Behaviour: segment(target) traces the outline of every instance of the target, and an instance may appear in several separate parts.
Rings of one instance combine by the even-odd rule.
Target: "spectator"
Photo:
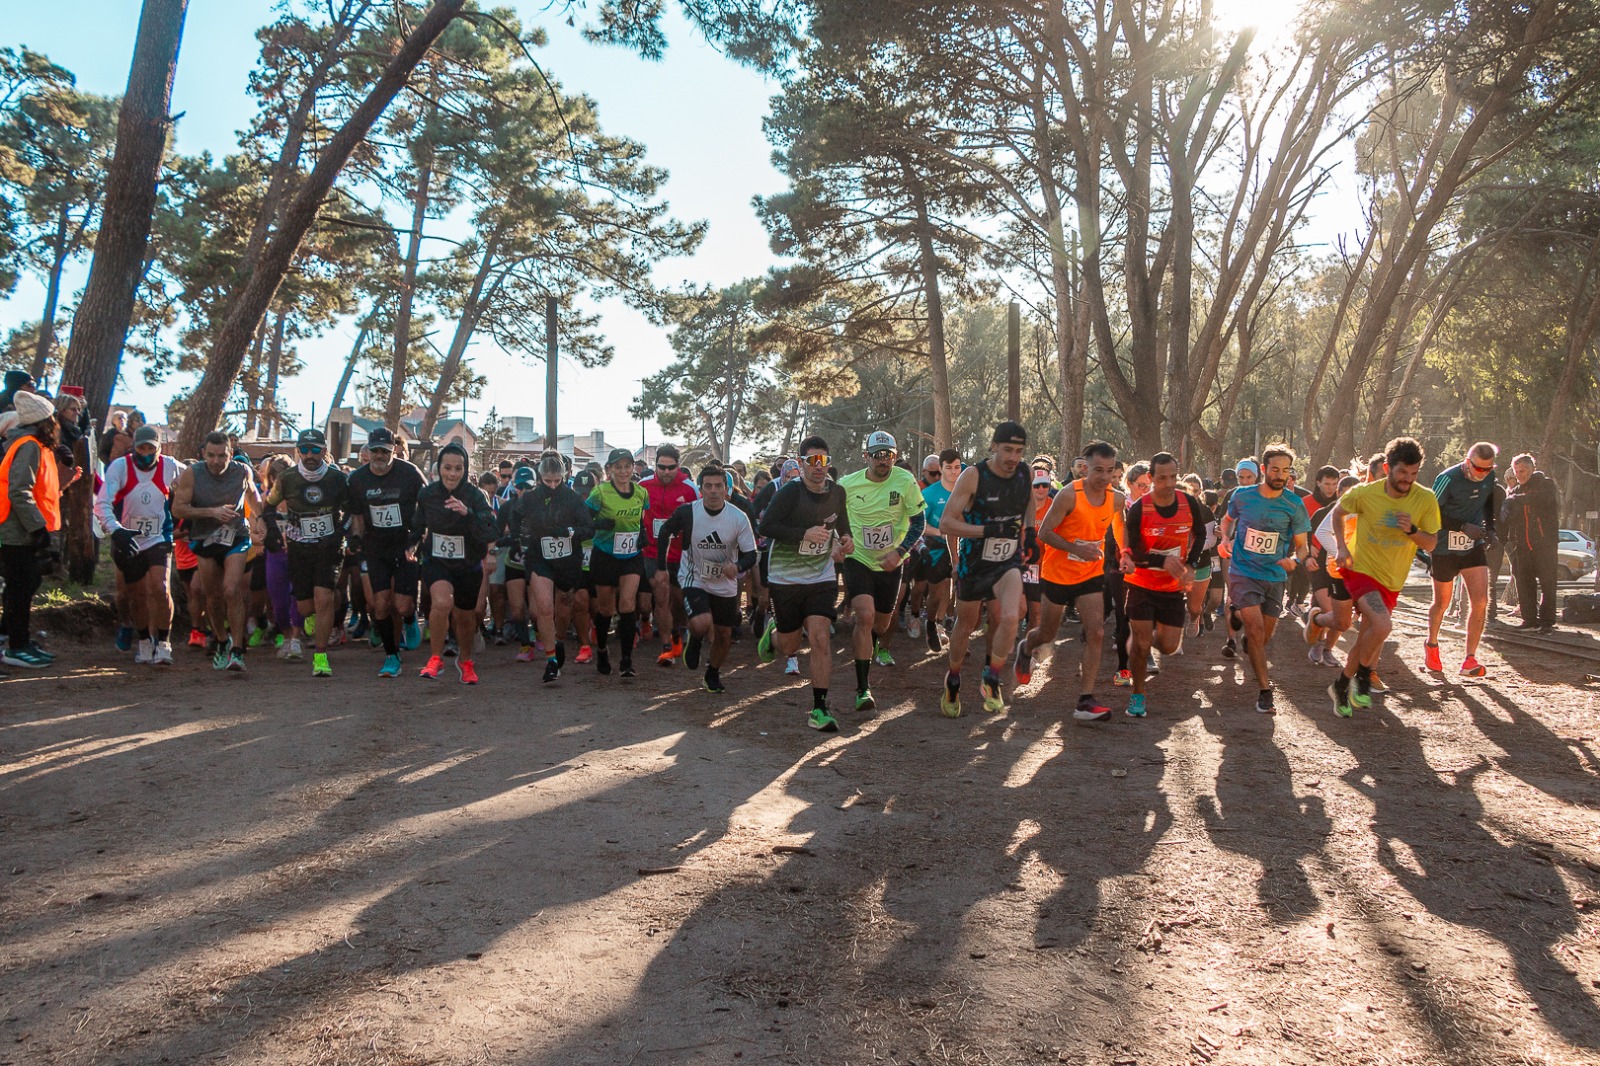
[[[1514,484],[1507,492],[1506,505],[1505,539],[1512,554],[1512,570],[1517,589],[1522,619],[1519,628],[1548,632],[1555,627],[1557,604],[1557,572],[1560,502],[1556,485],[1544,472],[1537,470],[1534,457],[1525,453],[1514,457],[1511,467]]]
[[[132,431],[128,426],[127,412],[118,410],[111,414],[104,434],[99,441],[98,450],[101,462],[107,465],[131,451],[133,447],[133,438]]]
[[[63,391],[55,399],[55,413],[60,429],[56,453],[62,471],[76,465],[75,446],[88,433],[89,423],[83,396]]]
[[[23,391],[14,396],[14,415],[6,416],[5,448],[0,469],[0,563],[6,581],[3,602],[7,646],[0,658],[7,665],[34,668],[48,667],[53,658],[32,643],[31,605],[52,552],[51,533],[61,529],[60,495],[61,481],[54,456],[60,429],[53,403],[31,392]]]
[[[13,369],[5,373],[3,390],[0,390],[0,412],[13,410],[15,395],[20,392],[37,392],[35,380],[27,371]]]

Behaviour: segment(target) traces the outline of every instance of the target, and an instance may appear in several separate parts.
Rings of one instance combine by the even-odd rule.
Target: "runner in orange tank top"
[[[1084,450],[1088,474],[1059,491],[1040,525],[1040,540],[1043,550],[1040,584],[1042,599],[1039,623],[1018,641],[1014,669],[1018,686],[1031,681],[1033,651],[1055,640],[1067,605],[1076,604],[1083,627],[1083,656],[1080,669],[1082,684],[1074,718],[1083,721],[1104,721],[1110,717],[1109,709],[1095,703],[1094,690],[1104,635],[1104,538],[1110,528],[1119,546],[1126,543],[1122,524],[1123,494],[1111,488],[1115,476],[1116,450],[1106,442],[1094,442]]]

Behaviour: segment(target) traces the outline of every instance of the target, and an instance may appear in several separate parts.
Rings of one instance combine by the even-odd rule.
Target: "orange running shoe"
[[[444,663],[441,656],[431,656],[423,667],[419,670],[419,676],[426,679],[437,679]]]
[[[669,645],[664,646],[661,655],[657,658],[658,666],[667,667],[672,667],[683,654],[684,648],[682,641],[675,641]]]
[[[192,628],[188,640],[188,646],[194,648],[204,648],[206,645],[206,638],[205,634],[196,628]]]
[[[1425,670],[1442,674],[1443,670],[1439,646],[1435,644],[1425,644]]]
[[[593,650],[590,645],[586,644],[580,647],[576,655],[575,660],[576,664],[587,664],[591,662],[593,658]]]
[[[458,658],[457,663],[461,683],[469,685],[475,685],[479,683],[479,679],[473,661]]]
[[[1463,662],[1460,669],[1460,675],[1468,677],[1484,677],[1488,670],[1473,656],[1468,656]]]

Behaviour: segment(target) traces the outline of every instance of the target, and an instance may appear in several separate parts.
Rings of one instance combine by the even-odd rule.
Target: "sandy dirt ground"
[[[838,736],[804,728],[808,690],[736,643],[723,697],[699,692],[697,675],[645,665],[632,683],[574,668],[548,689],[504,647],[480,655],[481,686],[376,679],[377,652],[338,648],[331,682],[258,653],[247,676],[217,674],[194,652],[160,673],[98,644],[61,643],[59,668],[0,684],[0,1063],[659,1064],[663,1063],[1500,1064],[1600,1062],[1600,787],[1595,698],[1574,661],[1501,648],[1481,683],[1419,675],[1420,643],[1407,633],[1381,669],[1394,692],[1349,722],[1335,718],[1296,631],[1276,639],[1280,715],[1253,713],[1254,687],[1207,635],[1152,682],[1149,719],[1124,718],[1125,694],[1102,685],[1118,720],[1095,728],[1070,722],[1079,644],[1065,641],[1003,716],[939,717],[939,666],[902,635],[899,668],[875,670],[876,714],[842,713]],[[838,652],[836,702],[849,690],[847,657]]]

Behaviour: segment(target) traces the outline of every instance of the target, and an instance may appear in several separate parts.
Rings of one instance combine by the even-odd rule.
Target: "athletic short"
[[[1211,565],[1207,564],[1196,568],[1194,575],[1195,582],[1205,584],[1209,584],[1212,576],[1212,570]]]
[[[1025,578],[1023,588],[1026,601],[1031,604],[1041,603],[1042,593],[1041,581],[1029,581]]]
[[[249,588],[251,592],[263,592],[267,590],[266,567],[266,557],[264,553],[257,556],[247,564],[249,575]]]
[[[968,573],[957,576],[957,587],[956,600],[966,602],[980,602],[995,598],[997,585],[1006,574],[1015,571],[1020,575],[1021,569],[1016,562],[997,564],[978,563]]]
[[[231,555],[248,552],[251,547],[251,540],[247,536],[231,545],[219,544],[205,544],[194,541],[189,542],[189,548],[197,557],[219,562]]]
[[[299,601],[311,600],[317,588],[332,590],[337,589],[337,576],[342,554],[338,540],[331,538],[325,541],[309,544],[290,541],[287,546],[287,567],[293,595]]]
[[[1341,578],[1331,576],[1324,567],[1310,573],[1310,586],[1313,591],[1322,590],[1328,590],[1333,600],[1343,602],[1348,601],[1350,597]]]
[[[1260,607],[1265,617],[1278,618],[1282,616],[1285,587],[1285,582],[1263,582],[1230,571],[1227,582],[1228,600],[1233,608]]]
[[[1064,607],[1075,606],[1081,596],[1102,596],[1105,590],[1105,577],[1101,574],[1079,583],[1065,584],[1041,579],[1040,586],[1045,597],[1053,604]]]
[[[721,596],[712,594],[702,589],[693,588],[682,591],[688,616],[692,617],[709,613],[715,626],[730,628],[738,624],[740,617],[738,596]]]
[[[623,558],[616,557],[597,548],[591,553],[590,570],[592,588],[614,588],[619,586],[621,578],[631,575],[636,576],[643,580],[645,569],[644,558],[639,555]]]
[[[1369,576],[1358,571],[1346,570],[1343,578],[1350,599],[1359,605],[1359,601],[1369,593],[1374,592],[1379,594],[1386,608],[1391,612],[1395,609],[1400,591],[1387,588]]]
[[[769,553],[766,546],[758,543],[758,562],[756,570],[758,585],[763,588],[769,587]]]
[[[643,577],[646,582],[653,582],[660,567],[657,559],[653,557],[640,555],[643,562]]]
[[[400,597],[414,597],[421,568],[416,561],[407,559],[403,547],[397,551],[381,551],[367,550],[363,564],[373,592],[390,591]]]
[[[1475,568],[1488,566],[1487,553],[1484,543],[1480,540],[1467,553],[1436,553],[1431,556],[1431,567],[1433,581],[1441,583],[1451,583],[1463,571]]]
[[[125,562],[117,562],[117,568],[127,583],[131,584],[136,583],[146,577],[152,569],[166,567],[172,548],[170,543],[163,542],[143,549]]]
[[[465,567],[458,564],[446,564],[430,558],[421,564],[421,579],[430,590],[435,583],[442,581],[451,584],[453,604],[456,610],[472,611],[476,609],[483,582],[484,568],[481,563]]]
[[[586,572],[582,570],[580,561],[577,556],[571,556],[571,565],[566,565],[539,557],[525,560],[527,564],[526,573],[529,577],[540,577],[551,581],[556,589],[561,592],[571,592],[579,588],[585,587]]]
[[[1126,593],[1126,614],[1130,621],[1149,622],[1173,628],[1181,628],[1186,624],[1188,616],[1187,599],[1183,592],[1152,590],[1133,583],[1125,583]]]
[[[833,623],[837,618],[837,581],[831,580],[808,584],[775,584],[770,587],[772,611],[777,633],[789,633],[799,631],[808,617],[822,617]]]
[[[504,586],[507,581],[507,571],[509,551],[509,547],[496,547],[493,552],[494,558],[494,567],[491,573],[490,584]]]
[[[855,558],[847,558],[843,564],[843,575],[847,598],[853,600],[860,596],[870,596],[873,601],[873,608],[876,613],[885,615],[893,613],[896,605],[901,578],[899,570],[877,572]]]
[[[1226,574],[1222,566],[1218,565],[1210,568],[1209,589],[1221,591],[1225,589],[1226,585]]]
[[[947,581],[953,576],[953,562],[948,549],[937,553],[919,552],[912,557],[915,561],[913,575],[914,580],[937,584]]]

